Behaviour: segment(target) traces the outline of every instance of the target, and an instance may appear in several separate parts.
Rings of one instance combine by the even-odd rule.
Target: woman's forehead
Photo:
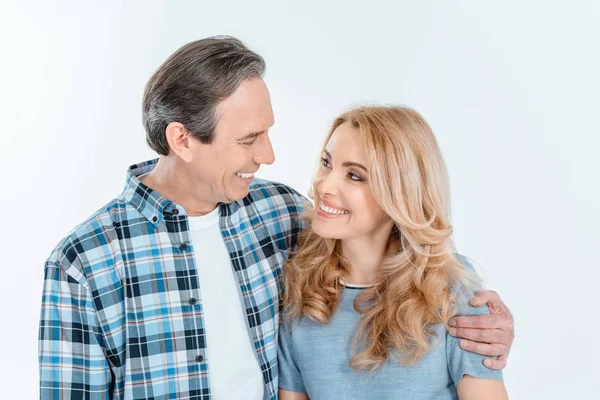
[[[353,126],[350,123],[346,122],[336,128],[326,144],[325,149],[332,157],[336,157],[336,161],[342,162],[351,161],[360,162],[365,160],[364,142],[360,133],[359,129]]]

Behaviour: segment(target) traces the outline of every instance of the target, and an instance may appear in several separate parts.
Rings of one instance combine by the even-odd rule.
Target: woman
[[[467,302],[479,284],[464,257],[454,254],[451,239],[452,230],[449,220],[449,190],[446,169],[433,133],[421,116],[411,109],[398,107],[362,107],[350,111],[336,119],[325,143],[319,168],[313,180],[314,208],[310,226],[303,233],[298,253],[284,268],[284,313],[279,342],[279,383],[281,400],[314,399],[507,399],[501,372],[487,369],[482,365],[483,357],[461,349],[456,338],[446,333],[447,321],[456,314],[468,315],[487,313],[487,307],[473,308]]]

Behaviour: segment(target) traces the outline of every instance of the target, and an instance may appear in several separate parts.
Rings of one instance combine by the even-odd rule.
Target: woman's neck
[[[370,235],[366,236],[348,239],[344,239],[341,241],[343,257],[350,263],[350,272],[343,278],[346,283],[361,285],[368,285],[377,284],[379,279],[378,275],[378,271],[385,254],[391,229],[382,229]]]

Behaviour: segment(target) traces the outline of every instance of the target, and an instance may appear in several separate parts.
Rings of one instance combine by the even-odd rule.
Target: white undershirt
[[[219,206],[213,212],[199,217],[189,217],[193,248],[198,270],[207,344],[207,357],[212,398],[216,400],[235,399],[263,400],[264,384],[261,371],[249,337],[239,291],[239,283],[235,277],[230,258],[221,234],[219,223]]]

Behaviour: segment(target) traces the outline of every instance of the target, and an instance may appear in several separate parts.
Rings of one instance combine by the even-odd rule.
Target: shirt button
[[[178,215],[179,213],[179,211],[176,207],[173,211],[173,215]]]
[[[195,360],[197,361],[195,362],[201,362],[205,359],[204,358],[202,355],[198,355]]]
[[[185,243],[182,243],[179,247],[179,249],[183,251],[187,249],[188,247],[189,246]]]
[[[155,216],[152,218],[152,222],[156,222],[158,218]]]
[[[197,302],[198,301],[194,298],[190,298],[189,300],[189,304],[191,305],[195,305]]]

